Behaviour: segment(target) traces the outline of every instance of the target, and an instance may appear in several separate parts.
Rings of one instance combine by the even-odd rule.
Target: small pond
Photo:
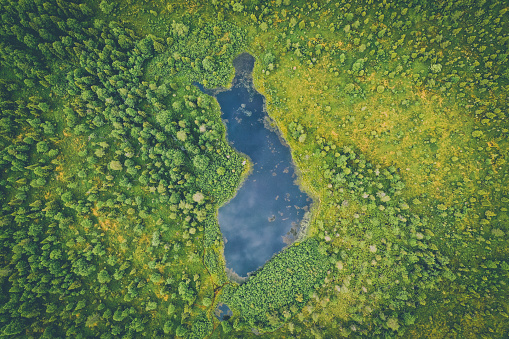
[[[270,120],[265,111],[265,99],[254,88],[251,75],[254,65],[254,57],[244,52],[234,60],[236,73],[230,89],[203,90],[208,94],[215,95],[222,111],[222,118],[227,128],[227,140],[238,151],[248,156],[252,164],[252,171],[247,177],[233,198],[218,210],[218,219],[221,231],[226,240],[224,252],[228,269],[243,277],[259,268],[275,254],[283,249],[296,235],[299,229],[299,225],[309,207],[311,200],[306,193],[302,192],[295,182],[296,176],[290,150],[281,138],[276,126],[271,126]]]
[[[223,303],[219,303],[215,311],[215,314],[217,318],[221,321],[229,319],[233,314],[232,312],[227,305]]]

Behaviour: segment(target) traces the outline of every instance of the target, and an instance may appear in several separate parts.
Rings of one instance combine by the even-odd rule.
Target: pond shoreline
[[[297,241],[302,241],[307,233],[310,218],[309,209],[314,205],[306,190],[301,190],[301,181],[298,177],[299,173],[292,156],[290,147],[282,135],[278,125],[267,113],[266,99],[254,88],[252,73],[256,59],[247,53],[242,53],[234,60],[235,76],[229,88],[204,89],[202,85],[197,85],[204,93],[215,97],[221,107],[222,120],[226,127],[226,139],[234,149],[249,160],[248,165],[243,171],[240,183],[234,195],[220,207],[217,214],[219,226],[225,243],[224,254],[229,280],[240,282],[260,268],[275,255]]]

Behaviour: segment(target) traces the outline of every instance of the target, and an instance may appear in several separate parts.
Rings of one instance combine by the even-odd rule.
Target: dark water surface
[[[252,171],[237,192],[236,196],[219,209],[218,216],[221,231],[226,240],[224,252],[227,266],[240,276],[244,276],[260,267],[285,246],[284,238],[292,228],[296,229],[312,201],[294,182],[296,177],[289,147],[284,145],[277,132],[270,125],[269,119],[265,111],[264,97],[255,90],[252,81],[251,75],[254,64],[254,58],[245,52],[235,59],[234,64],[236,72],[231,89],[204,91],[208,94],[215,95],[221,107],[223,120],[226,124],[228,141],[238,151],[248,156],[252,163]]]

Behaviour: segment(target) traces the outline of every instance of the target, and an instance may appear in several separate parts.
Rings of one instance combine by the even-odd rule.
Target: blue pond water
[[[232,311],[230,309],[227,305],[223,303],[219,303],[218,307],[216,308],[216,312],[215,312],[218,319],[222,321],[222,320],[226,320],[233,315]]]
[[[295,184],[296,176],[289,148],[285,145],[275,128],[270,126],[270,121],[265,111],[264,97],[254,89],[251,76],[255,58],[244,52],[233,62],[237,73],[229,90],[217,90],[213,93],[221,107],[223,120],[227,129],[227,139],[236,150],[248,156],[252,163],[252,171],[238,190],[236,196],[218,210],[218,219],[221,231],[226,240],[224,252],[227,267],[240,276],[244,276],[260,267],[275,254],[283,249],[291,236],[290,231],[295,235],[300,223],[312,200]]]

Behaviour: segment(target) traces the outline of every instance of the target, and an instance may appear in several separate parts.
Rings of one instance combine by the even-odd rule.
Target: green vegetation
[[[503,338],[509,336],[508,178],[509,8],[504,1],[366,1],[172,1],[123,1],[0,0],[0,337],[86,338],[182,337],[191,338],[260,337],[444,337]],[[193,86],[196,81],[210,88],[229,85],[233,76],[232,60],[245,49],[256,57],[254,83],[266,98],[268,111],[289,144],[303,183],[316,199],[306,239],[285,248],[242,285],[227,279],[222,238],[217,220],[217,208],[232,197],[248,167],[241,164],[245,159],[227,144],[217,102]],[[234,316],[221,322],[213,315],[218,302],[228,303]]]
[[[231,287],[225,291],[222,300],[239,313],[236,318],[234,314],[233,329],[243,328],[247,330],[254,328],[270,332],[281,326],[283,322],[296,315],[324,279],[329,265],[328,258],[319,252],[317,243],[313,238],[303,243],[296,243],[288,249],[277,255],[251,276],[247,282],[236,288]]]

